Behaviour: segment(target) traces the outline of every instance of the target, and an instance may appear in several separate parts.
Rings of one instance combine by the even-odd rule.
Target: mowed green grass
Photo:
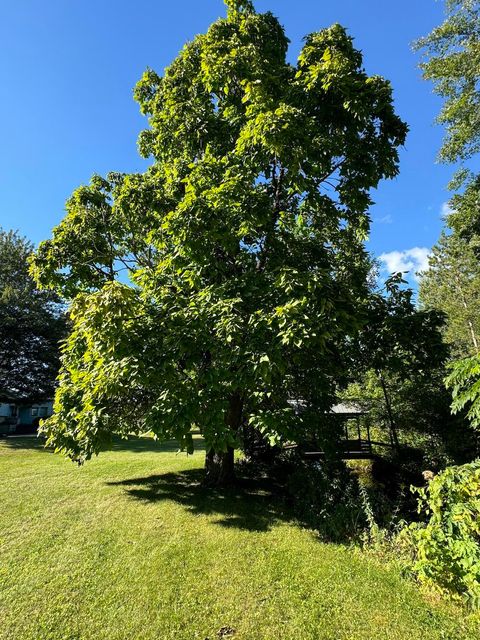
[[[7,640],[104,640],[214,640],[225,626],[236,632],[228,637],[240,640],[275,640],[472,639],[480,637],[478,621],[447,603],[426,601],[414,584],[402,578],[398,571],[360,552],[341,546],[321,544],[312,532],[295,525],[268,484],[244,484],[241,489],[211,492],[199,486],[203,456],[201,451],[190,457],[176,453],[174,444],[161,446],[147,440],[123,443],[81,468],[43,449],[32,439],[0,441],[0,638]]]

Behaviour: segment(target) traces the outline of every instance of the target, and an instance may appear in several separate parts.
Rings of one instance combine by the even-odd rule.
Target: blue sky
[[[212,21],[226,12],[222,0],[180,0],[176,2],[109,0],[0,0],[0,226],[17,229],[36,243],[50,235],[51,228],[63,217],[65,200],[75,187],[88,181],[93,172],[103,174],[110,170],[139,171],[147,165],[136,152],[136,137],[146,124],[132,98],[132,89],[147,65],[160,72],[171,62],[186,40],[205,30]],[[392,81],[397,111],[411,128],[402,156],[399,178],[382,184],[374,194],[373,223],[369,247],[389,268],[416,267],[425,260],[426,250],[437,240],[442,223],[441,214],[449,195],[445,188],[453,169],[434,162],[444,133],[433,121],[442,103],[417,69],[418,55],[411,50],[412,40],[427,33],[443,20],[443,3],[432,0],[405,0],[401,3],[382,0],[337,0],[333,3],[314,0],[256,0],[257,11],[271,10],[281,20],[291,41],[290,58],[294,61],[304,35],[338,21],[347,28],[364,54],[366,71],[385,76]]]

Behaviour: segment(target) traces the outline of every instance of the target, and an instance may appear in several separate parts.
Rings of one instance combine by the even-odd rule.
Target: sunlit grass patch
[[[211,491],[201,487],[202,451],[188,457],[177,453],[175,444],[161,445],[152,441],[116,442],[114,449],[80,468],[43,449],[35,440],[12,440],[0,443],[0,593],[0,639],[5,640],[127,640],[172,640],[213,639],[228,631],[232,638],[255,640],[348,640],[442,638],[474,640],[479,630],[473,618],[467,620],[463,611],[441,601],[428,603],[413,583],[404,580],[397,570],[344,546],[322,544],[312,532],[297,525],[272,483],[247,480],[236,489]]]

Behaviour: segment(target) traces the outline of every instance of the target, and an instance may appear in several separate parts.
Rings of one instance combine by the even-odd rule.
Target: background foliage
[[[24,238],[12,231],[3,231],[0,227],[0,402],[37,402],[52,397],[59,364],[59,342],[65,335],[66,329],[64,311],[60,297],[52,291],[39,290],[29,273],[28,260],[34,247]]]

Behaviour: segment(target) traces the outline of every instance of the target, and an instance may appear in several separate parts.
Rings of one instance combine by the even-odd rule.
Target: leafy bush
[[[285,478],[295,515],[306,526],[316,529],[322,538],[336,542],[355,541],[365,547],[377,547],[386,540],[395,537],[406,514],[414,511],[414,505],[407,501],[404,488],[395,474],[391,464],[385,464],[384,475],[392,476],[392,486],[386,486],[385,482],[377,479],[372,465],[360,467],[358,463],[346,465],[343,461],[324,460],[316,462],[307,461],[296,453],[286,457],[283,453],[276,461],[277,476]],[[280,466],[283,470],[278,473]]]
[[[367,524],[361,498],[357,479],[346,467],[343,463],[311,462],[297,460],[294,468],[288,479],[287,485],[289,493],[293,501],[294,512],[299,519],[308,526],[316,529],[323,538],[336,541],[343,541],[354,537],[362,532]]]
[[[442,590],[467,600],[475,607],[480,606],[480,459],[468,464],[450,467],[434,478],[426,488],[413,489],[420,496],[418,510],[426,514],[428,521],[423,524],[411,524],[407,532],[415,548],[414,570],[422,582],[436,585]]]
[[[447,387],[451,389],[453,401],[451,406],[454,413],[460,412],[466,409],[467,411],[466,416],[474,429],[480,429],[480,359],[478,355],[461,359],[450,364],[450,373],[445,380]]]

